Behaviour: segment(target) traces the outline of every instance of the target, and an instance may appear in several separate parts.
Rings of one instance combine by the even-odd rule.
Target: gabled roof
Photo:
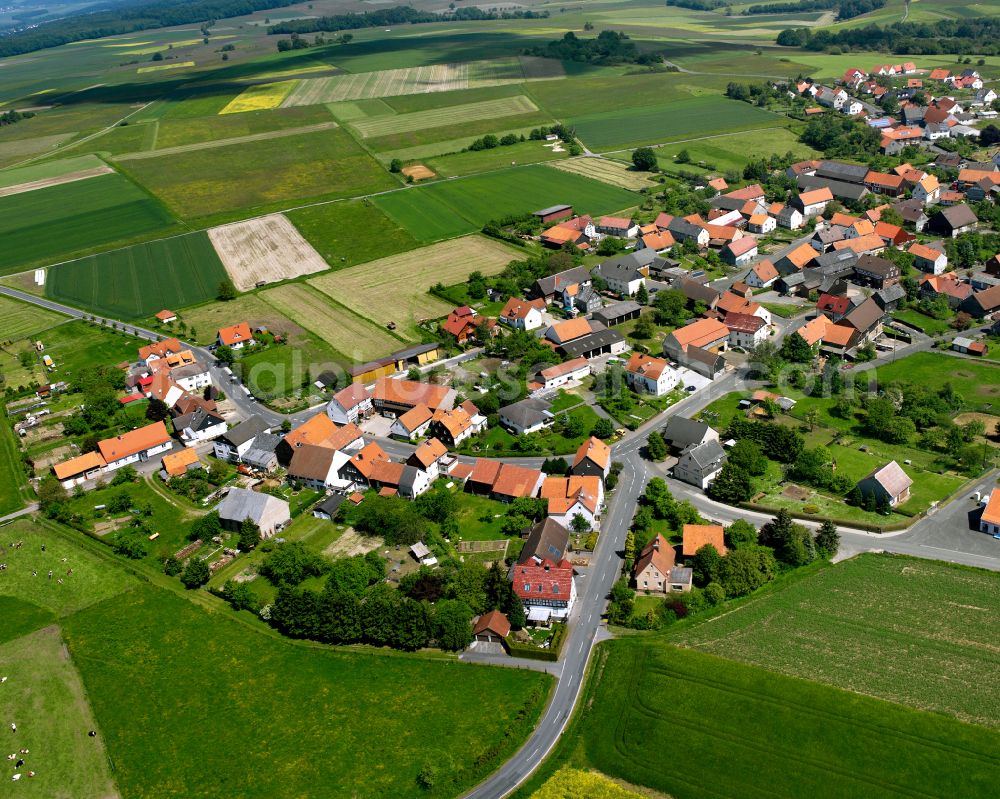
[[[357,382],[351,384],[334,394],[333,399],[346,411],[358,406],[370,399],[370,393],[363,383]]]
[[[586,358],[580,357],[542,369],[539,373],[545,380],[551,380],[584,368],[589,368],[589,363]]]
[[[744,313],[733,312],[726,315],[725,320],[725,324],[730,331],[748,333],[755,333],[765,326],[766,322],[761,317]]]
[[[398,417],[397,422],[406,430],[411,433],[423,425],[431,421],[433,414],[427,406],[421,403],[412,408]]]
[[[328,476],[338,453],[335,449],[312,444],[303,444],[295,450],[288,468],[289,476],[310,480],[325,480]]]
[[[573,466],[575,467],[585,460],[590,460],[603,470],[609,466],[611,450],[609,446],[598,438],[592,436],[581,444],[577,451],[574,459]]]
[[[536,523],[531,527],[524,545],[518,558],[518,563],[524,563],[530,560],[538,561],[549,560],[553,562],[559,562],[564,558],[569,542],[569,534],[568,530],[552,518],[548,518]]]
[[[479,635],[486,632],[490,632],[504,638],[510,633],[511,625],[506,616],[498,610],[492,610],[481,615],[477,620],[473,628],[473,636]]]
[[[515,319],[524,320],[532,310],[540,310],[544,308],[544,300],[538,299],[529,301],[514,297],[510,297],[499,315],[503,319]]]
[[[716,319],[705,318],[696,321],[681,328],[674,330],[670,335],[684,351],[690,346],[706,347],[728,336],[728,328]]]
[[[171,452],[164,455],[161,462],[162,467],[168,476],[181,476],[186,473],[189,466],[199,462],[199,458],[198,454],[194,448],[185,447],[175,452]]]
[[[752,236],[745,236],[729,243],[725,248],[730,251],[734,257],[739,257],[757,249],[758,243]]]
[[[817,252],[812,246],[807,243],[803,243],[785,255],[783,259],[790,263],[798,269],[802,269],[809,263],[816,258]]]
[[[513,571],[512,586],[516,595],[529,604],[534,600],[539,600],[568,602],[572,595],[573,568],[564,560],[565,566],[546,560],[540,565],[524,563],[516,565]]]
[[[709,425],[699,421],[679,416],[672,416],[662,430],[662,436],[670,446],[679,449],[685,449],[690,445],[702,442],[706,435],[711,429]]]
[[[349,462],[357,471],[367,479],[372,479],[377,463],[384,463],[390,461],[389,457],[379,445],[375,442],[371,442],[353,455]]]
[[[752,200],[764,197],[765,193],[760,184],[752,184],[744,188],[729,192],[725,196],[729,198],[746,201],[747,200]]]
[[[874,479],[891,496],[895,497],[909,489],[913,482],[911,478],[907,475],[895,460],[893,460],[869,473],[863,480]]]
[[[828,312],[839,315],[845,314],[851,307],[851,301],[849,297],[845,296],[836,296],[824,293],[819,298],[816,304],[817,311]]]
[[[447,453],[447,449],[443,442],[442,442],[434,436],[418,445],[411,458],[416,460],[425,469],[429,467]]]
[[[851,312],[847,314],[843,321],[847,325],[863,333],[872,329],[881,319],[883,315],[883,311],[873,299],[869,297]]]
[[[583,316],[553,324],[546,332],[546,338],[558,344],[561,344],[581,337],[587,335],[592,332],[591,322]]]
[[[798,199],[803,207],[824,202],[828,202],[833,200],[833,195],[829,187],[824,187],[802,192],[798,195]]]
[[[228,521],[241,522],[248,518],[259,524],[269,507],[284,508],[286,521],[289,503],[271,495],[242,488],[231,488],[216,508],[221,519]]]
[[[168,338],[161,341],[152,343],[139,348],[138,353],[139,359],[144,361],[151,355],[161,357],[165,357],[169,354],[182,352],[186,348],[179,342],[177,338]]]
[[[677,553],[662,534],[657,534],[643,549],[635,565],[634,572],[637,576],[652,564],[664,578],[669,578],[670,573],[674,566]]]
[[[98,442],[98,447],[102,457],[109,463],[122,459],[168,442],[170,438],[163,421],[158,421],[144,427]]]
[[[384,377],[376,381],[373,392],[373,399],[377,401],[412,407],[422,403],[432,410],[447,406],[449,401],[453,402],[455,394],[454,390],[445,386],[402,379],[395,379]]]
[[[472,415],[460,406],[450,410],[446,410],[440,409],[434,413],[432,420],[433,423],[441,425],[453,439],[457,438],[474,425]]]
[[[542,476],[542,472],[537,469],[504,463],[501,467],[497,478],[492,487],[493,493],[512,498],[532,496]]]
[[[248,341],[252,339],[252,335],[248,323],[241,322],[234,325],[227,327],[218,330],[218,339],[224,345],[230,346],[234,344]]]
[[[814,319],[802,325],[795,331],[811,346],[822,340],[826,332],[827,327],[830,323],[826,316],[820,315]]]
[[[102,468],[107,464],[99,452],[88,452],[52,466],[53,473],[60,480],[65,480],[95,469]],[[197,453],[194,457],[197,461]],[[185,449],[185,451],[194,451]]]
[[[569,477],[546,477],[543,482],[539,496],[548,501],[548,514],[553,515],[563,515],[567,513],[578,503],[589,510],[592,514],[596,514],[599,509],[598,503],[601,495],[601,478],[595,475],[581,476],[574,475]]]
[[[708,544],[712,544],[720,555],[725,555],[727,551],[724,542],[724,528],[720,525],[684,524],[682,533],[683,537],[682,550],[683,557],[693,557],[700,548]]]
[[[951,229],[955,229],[978,223],[978,219],[970,207],[964,204],[960,204],[948,207],[937,212],[934,216],[939,217],[945,220]]]
[[[757,277],[760,282],[766,283],[775,279],[778,277],[778,272],[773,263],[769,260],[765,259],[754,265],[751,270]]]
[[[669,368],[669,362],[664,359],[656,357],[636,351],[633,351],[625,367],[626,372],[642,376],[657,381],[664,371]]]

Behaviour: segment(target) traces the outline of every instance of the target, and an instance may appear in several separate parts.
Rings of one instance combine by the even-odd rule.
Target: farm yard
[[[165,308],[173,309],[209,300],[217,295],[220,282],[226,278],[226,272],[206,233],[199,232],[140,244],[57,265],[46,270],[45,295],[51,299],[114,318],[135,319],[148,316]]]
[[[355,313],[380,325],[392,322],[402,326],[402,333],[417,340],[413,323],[446,315],[452,306],[432,296],[427,292],[436,283],[452,284],[460,281],[472,271],[480,271],[485,275],[497,274],[519,253],[504,244],[479,236],[467,236],[341,270],[309,280],[310,284]],[[385,301],[390,294],[393,302]]]
[[[994,573],[918,559],[869,553],[822,570],[718,618],[688,627],[669,637],[674,644],[812,680],[987,727],[1000,728],[1000,691],[992,681],[981,679],[982,664],[993,657],[998,642],[993,616],[1000,608],[998,577]]]
[[[229,276],[239,291],[247,291],[259,283],[271,283],[327,270],[327,264],[284,215],[274,214],[268,216],[209,229],[208,236]]]
[[[784,127],[786,118],[747,104],[717,96],[702,96],[639,108],[600,112],[572,117],[567,122],[576,128],[579,138],[591,148],[600,151],[625,148],[636,145],[699,137],[732,131]]]
[[[143,234],[166,231],[172,226],[173,220],[161,205],[121,174],[107,174],[88,179],[0,198],[0,236],[5,244],[0,249],[0,273],[6,273],[68,257],[81,251],[112,244]],[[58,230],[58,235],[52,235],[52,230]]]
[[[309,285],[297,283],[278,287],[261,292],[261,298],[276,309],[327,343],[336,351],[356,362],[364,362],[401,348],[402,342],[387,331],[357,313],[332,303],[329,298]],[[350,270],[343,270],[330,277],[345,276]],[[309,281],[313,285],[322,278]],[[377,305],[385,306],[384,300]]]

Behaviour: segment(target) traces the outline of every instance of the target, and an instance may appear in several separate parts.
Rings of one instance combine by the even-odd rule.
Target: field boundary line
[[[41,179],[5,187],[0,187],[0,197],[5,197],[79,181],[116,172],[112,167],[106,165],[69,173],[53,178]]]
[[[340,127],[336,121],[330,121],[302,127],[271,131],[226,139],[220,139],[170,147],[152,151],[142,151],[123,154],[113,158],[117,161],[134,161],[179,154],[259,141],[282,138],[290,136],[323,131]]]
[[[349,313],[358,319],[370,325],[392,337],[405,344],[412,345],[413,341],[402,337],[393,330],[386,329],[379,323],[365,316],[356,310],[342,303],[315,285],[308,279],[300,281],[311,292],[317,294],[325,301]],[[306,328],[312,334],[325,341],[322,337],[310,328]],[[275,310],[282,313],[276,306],[269,302],[267,303]],[[318,277],[325,273],[319,273],[313,277]],[[266,303],[267,300],[261,297]]]

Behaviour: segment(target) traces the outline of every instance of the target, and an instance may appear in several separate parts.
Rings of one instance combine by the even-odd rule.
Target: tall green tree
[[[434,638],[439,646],[446,651],[458,651],[468,646],[472,639],[472,629],[471,622],[473,615],[472,611],[465,603],[458,600],[443,600],[436,605],[434,616]]]
[[[817,554],[821,557],[828,559],[833,557],[838,553],[840,542],[840,538],[838,530],[835,524],[829,520],[825,520],[818,531],[815,540],[815,547]]]

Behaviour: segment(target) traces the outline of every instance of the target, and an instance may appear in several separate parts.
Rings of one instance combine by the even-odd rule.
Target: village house
[[[800,271],[817,258],[817,251],[808,243],[802,243],[780,258],[775,266],[780,275],[787,275]]]
[[[475,463],[465,485],[466,490],[472,493],[487,495],[501,502],[508,503],[518,498],[538,496],[545,476],[540,470],[507,463],[501,463],[480,457]]]
[[[160,477],[166,481],[176,477],[182,477],[191,471],[200,470],[204,468],[197,452],[192,448],[186,447],[178,451],[165,454],[161,460],[161,466]]]
[[[238,533],[243,522],[248,519],[258,526],[262,538],[269,538],[289,524],[291,520],[288,502],[271,495],[246,489],[233,487],[226,495],[216,508],[221,526],[229,532]]]
[[[597,223],[597,231],[604,235],[622,238],[635,238],[638,232],[638,226],[632,219],[620,217],[608,216],[602,216]]]
[[[868,298],[847,314],[841,322],[845,326],[854,329],[858,334],[856,345],[861,346],[867,343],[872,343],[882,334],[882,327],[883,311],[872,298]]]
[[[98,450],[105,463],[104,471],[114,471],[123,466],[146,461],[153,456],[171,450],[172,442],[163,422],[159,421],[112,438],[102,440],[98,442]]]
[[[637,393],[645,393],[658,397],[663,396],[675,388],[680,383],[680,377],[677,371],[671,368],[667,360],[638,352],[633,352],[630,357],[624,369],[627,385]]]
[[[804,222],[804,217],[799,209],[790,204],[786,204],[781,208],[776,217],[777,223],[782,227],[793,230],[797,230],[803,226]]]
[[[636,589],[645,593],[665,593],[674,590],[671,585],[671,576],[675,568],[676,551],[661,534],[657,535],[644,547],[636,561],[634,568],[634,577]]]
[[[591,276],[589,270],[581,265],[561,272],[541,278],[535,281],[531,290],[531,298],[543,300],[543,307],[554,302],[559,298],[566,287],[572,285],[591,285]]]
[[[270,426],[259,416],[254,415],[225,432],[222,436],[213,442],[214,456],[221,460],[238,463],[253,444],[256,437],[267,432]]]
[[[758,254],[758,243],[753,237],[747,236],[731,242],[722,248],[722,259],[733,266],[741,267],[754,260]]]
[[[427,406],[421,403],[395,418],[390,427],[390,436],[407,441],[411,441],[424,436],[428,431],[434,414]]]
[[[567,477],[545,477],[538,495],[547,501],[547,515],[565,527],[573,527],[573,521],[578,516],[582,517],[590,530],[596,525],[604,499],[603,479],[594,475],[580,476]]]
[[[846,295],[833,295],[825,293],[820,295],[816,303],[816,310],[825,316],[833,322],[839,322],[854,306],[851,298]]]
[[[299,447],[306,445],[316,445],[336,449],[356,449],[364,444],[363,433],[355,424],[351,423],[339,428],[333,423],[325,413],[318,413],[286,434],[277,448],[277,454],[281,464],[288,464]]]
[[[597,476],[603,481],[609,473],[611,465],[611,451],[609,446],[598,438],[591,436],[581,444],[576,453],[571,469],[572,476]]]
[[[747,274],[744,281],[752,288],[768,288],[776,281],[779,275],[775,265],[769,260],[765,259],[755,264]]]
[[[173,426],[183,444],[187,447],[192,447],[202,442],[213,439],[225,433],[228,427],[225,418],[215,410],[204,407],[198,407],[190,412],[176,416],[173,420]]]
[[[446,446],[436,438],[432,438],[420,443],[405,463],[426,472],[431,482],[443,473],[443,461],[447,455],[448,451]]]
[[[555,562],[560,562],[564,558],[569,546],[569,530],[549,516],[533,525],[528,529],[525,541],[517,560],[518,563],[527,563],[540,564],[546,559]]]
[[[401,474],[403,464],[394,464],[378,443],[370,442],[349,457],[347,461],[341,465],[338,476],[343,485],[347,488],[359,486],[381,487],[377,481],[380,476],[384,482],[390,482],[393,477],[397,479]],[[391,475],[381,472],[387,466]]]
[[[138,349],[138,360],[140,364],[147,366],[154,361],[160,358],[164,358],[173,354],[179,354],[187,349],[175,338],[169,338],[143,346]]]
[[[506,303],[499,316],[499,321],[515,329],[529,331],[541,327],[543,322],[542,311],[545,307],[545,303],[543,299],[528,300],[512,297]]]
[[[983,503],[983,509],[979,521],[979,530],[990,535],[996,535],[1000,534],[1000,491],[995,487]]]
[[[921,279],[918,291],[920,298],[927,298],[934,299],[940,296],[944,297],[951,308],[956,309],[974,293],[970,283],[960,282],[956,273],[952,272],[947,272],[940,275],[924,275]]]
[[[682,530],[682,556],[686,558],[693,558],[701,548],[710,544],[720,556],[728,553],[724,541],[724,529],[721,525],[701,524],[684,524]]]
[[[551,425],[554,420],[554,416],[549,410],[549,402],[534,398],[528,398],[500,408],[498,413],[500,424],[505,428],[516,435],[530,434],[541,430]]]
[[[885,505],[892,507],[906,503],[910,497],[910,488],[913,482],[895,460],[877,468],[859,481],[857,486],[863,496],[872,497],[877,507]]]
[[[775,217],[767,214],[754,214],[747,221],[747,229],[750,233],[760,235],[765,235],[774,231],[777,226],[777,221]]]
[[[495,609],[481,615],[474,620],[472,634],[472,643],[469,650],[488,651],[492,648],[500,647],[504,652],[508,651],[508,645],[506,639],[511,630],[511,625],[506,615]]]
[[[219,329],[217,333],[217,344],[220,346],[227,346],[234,350],[238,350],[255,344],[249,325],[245,322],[241,322],[231,326]]]
[[[518,564],[513,568],[512,587],[524,606],[528,621],[537,624],[547,624],[553,620],[565,620],[571,612],[576,596],[572,565],[567,561],[556,563],[546,559],[540,564]]]
[[[911,195],[913,199],[917,200],[925,206],[937,203],[940,197],[941,188],[937,177],[933,175],[925,173],[913,188]]]
[[[942,251],[920,243],[914,243],[908,250],[914,258],[914,267],[922,272],[933,275],[941,275],[946,271],[948,263],[947,255]]]
[[[709,441],[719,442],[719,433],[708,425],[702,422],[678,416],[672,416],[661,430],[661,435],[672,452],[679,453],[691,447],[699,446]]]
[[[961,309],[976,319],[981,319],[1000,311],[1000,285],[996,285],[974,293],[961,304]]]
[[[478,326],[482,323],[489,325],[489,319],[482,319],[470,306],[460,306],[451,311],[445,321],[440,324],[440,331],[455,339],[456,343],[463,344],[477,337]]]
[[[689,447],[682,451],[673,469],[673,476],[677,479],[700,488],[705,489],[719,474],[726,462],[725,452],[717,440],[709,440],[702,444]]]
[[[461,405],[450,410],[440,409],[434,413],[430,426],[431,434],[453,449],[458,446],[464,441],[485,431],[487,427],[487,417],[481,414],[476,407],[469,400]]]
[[[665,356],[707,377],[713,378],[724,369],[724,361],[719,353],[725,350],[729,337],[729,329],[717,319],[705,318],[675,330],[664,338],[663,351]]]
[[[630,297],[635,295],[640,286],[644,286],[649,274],[649,265],[655,258],[655,251],[648,249],[631,253],[599,264],[593,271],[593,277],[602,279],[606,284],[609,290],[621,296]]]
[[[545,368],[539,371],[535,377],[536,391],[548,391],[582,380],[591,373],[591,368],[589,363],[586,359],[581,357]]]
[[[269,473],[278,468],[277,449],[281,442],[281,438],[277,435],[269,433],[261,433],[254,438],[251,446],[243,455],[241,459],[243,464],[265,473]]]
[[[96,479],[103,473],[106,462],[100,453],[95,451],[86,453],[56,464],[51,467],[52,472],[56,478],[65,489],[71,489],[90,480]]]
[[[346,452],[321,445],[305,444],[295,450],[288,468],[288,478],[320,491],[332,489],[344,489],[348,484],[340,478],[340,471],[350,458]]]
[[[373,410],[371,395],[366,387],[360,383],[353,383],[334,394],[326,409],[328,417],[336,424],[341,425],[358,422],[369,417]]]
[[[978,223],[978,219],[968,205],[960,204],[944,208],[931,216],[928,222],[928,229],[939,235],[953,238],[963,233],[973,230]]]
[[[868,254],[863,254],[855,265],[855,280],[858,284],[872,287],[877,289],[884,288],[899,282],[901,273],[899,267],[893,262]]]
[[[582,216],[567,220],[542,232],[540,239],[541,245],[554,249],[560,249],[568,243],[573,245],[580,250],[589,250],[590,242],[597,237],[597,231],[590,216]]]
[[[753,350],[758,344],[767,339],[769,333],[768,326],[764,319],[758,316],[744,313],[733,312],[726,314],[724,321],[725,326],[729,329],[729,338],[728,342],[730,347],[739,347],[747,351]]]

